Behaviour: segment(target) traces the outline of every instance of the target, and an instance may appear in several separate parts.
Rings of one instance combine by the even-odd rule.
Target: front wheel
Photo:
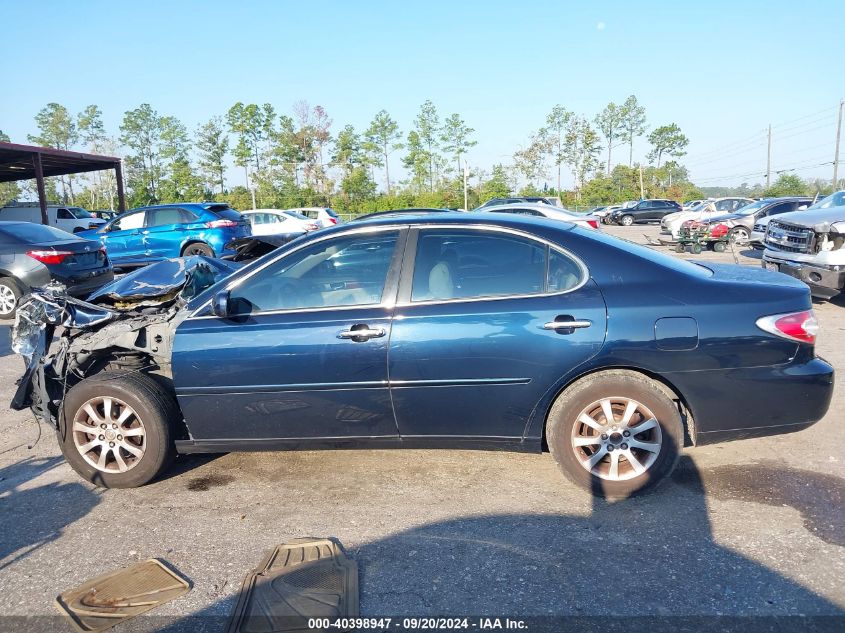
[[[624,226],[630,226],[633,224],[634,220],[633,216],[629,215],[623,215],[620,221],[620,224]]]
[[[175,454],[172,426],[178,415],[178,407],[173,398],[152,378],[144,374],[120,372],[106,372],[83,380],[70,389],[65,397],[59,437],[62,452],[73,469],[85,479],[98,486],[109,488],[128,488],[144,485],[156,477],[169,465]]]
[[[677,406],[662,385],[637,373],[625,371],[608,371],[586,377],[565,390],[552,407],[547,424],[547,440],[550,451],[565,475],[578,485],[601,497],[624,498],[641,493],[655,486],[669,475],[675,467],[683,441],[683,425]]]
[[[729,232],[728,237],[731,242],[738,245],[744,245],[748,243],[750,238],[750,234],[748,230],[744,227],[736,227]]]

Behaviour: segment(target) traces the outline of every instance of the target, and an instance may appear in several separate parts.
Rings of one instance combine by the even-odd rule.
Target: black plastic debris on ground
[[[308,630],[309,618],[345,618],[358,616],[359,610],[358,565],[347,557],[338,543],[327,539],[301,538],[276,547],[263,559],[258,567],[245,578],[227,628],[227,633],[271,633]]]

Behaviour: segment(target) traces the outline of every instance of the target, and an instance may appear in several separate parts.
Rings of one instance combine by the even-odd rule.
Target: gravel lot
[[[168,627],[172,630],[220,629],[220,619],[187,617],[227,615],[243,577],[272,545],[300,536],[337,537],[360,566],[362,615],[797,615],[845,615],[845,452],[842,440],[845,393],[840,382],[827,418],[802,433],[687,450],[672,480],[647,497],[619,503],[599,502],[564,481],[549,455],[456,451],[363,451],[260,453],[184,458],[165,480],[137,490],[99,490],[79,479],[61,459],[54,436],[46,430],[32,449],[38,431],[28,412],[4,411],[0,426],[0,616],[52,616],[55,595],[91,577],[146,558],[162,557],[187,575],[194,585],[190,594],[154,612],[171,620],[144,618],[115,630]],[[822,325],[817,352],[845,371],[845,300],[815,306]],[[8,403],[23,363],[9,351],[7,326],[0,333],[0,401]],[[604,229],[637,241],[659,232],[654,225]],[[759,266],[759,256],[746,251],[736,254],[741,264]],[[703,253],[701,259],[733,261],[732,254]],[[21,622],[0,617],[0,628],[18,628]]]

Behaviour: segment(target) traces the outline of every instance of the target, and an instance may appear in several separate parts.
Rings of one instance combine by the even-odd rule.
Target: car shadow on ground
[[[64,483],[52,482],[31,487],[28,483],[64,462],[63,457],[37,458],[31,457],[0,469],[0,567],[0,571],[28,556],[46,544],[59,538],[65,528],[89,513],[100,501],[99,495],[81,482]]]
[[[507,514],[468,516],[422,525],[355,548],[348,553],[359,563],[361,616],[451,616],[461,614],[493,616],[542,616],[550,619],[533,621],[530,630],[558,630],[575,625],[580,617],[605,619],[581,621],[583,630],[615,622],[616,628],[602,626],[602,630],[687,630],[749,631],[759,626],[768,631],[806,630],[808,621],[793,616],[822,617],[819,630],[835,630],[845,615],[840,607],[794,581],[732,550],[728,535],[716,542],[708,515],[707,498],[752,499],[775,504],[797,504],[806,521],[825,526],[824,540],[842,544],[845,530],[836,516],[841,508],[842,480],[833,476],[822,482],[829,496],[814,501],[801,494],[815,474],[797,471],[781,474],[769,464],[713,469],[701,475],[691,458],[684,457],[675,477],[650,495],[619,502],[594,499],[590,516],[550,514]],[[152,618],[145,624],[169,632],[222,630],[236,598],[231,595],[190,616],[175,621]],[[703,617],[688,624],[676,616]],[[752,526],[754,533],[765,535],[765,526]],[[776,551],[775,558],[790,557],[790,551]],[[256,565],[264,552],[255,551]]]

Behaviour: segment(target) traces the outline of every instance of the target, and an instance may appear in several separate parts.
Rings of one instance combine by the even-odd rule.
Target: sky
[[[179,1],[107,2],[96,0],[19,2],[0,0],[4,55],[0,56],[0,128],[17,143],[36,132],[33,115],[48,102],[57,101],[76,113],[92,102],[101,107],[108,132],[116,137],[123,112],[148,102],[161,114],[174,115],[192,129],[238,102],[273,104],[278,112],[290,114],[293,103],[302,100],[326,108],[335,132],[348,123],[363,131],[375,113],[384,107],[407,133],[422,102],[432,100],[443,118],[456,111],[474,131],[478,143],[467,157],[472,168],[489,170],[494,163],[508,163],[556,103],[592,119],[609,101],[620,103],[633,93],[645,107],[649,128],[675,122],[690,139],[685,163],[697,185],[728,185],[761,182],[766,166],[766,130],[772,124],[772,171],[789,169],[803,177],[831,178],[833,154],[837,111],[845,90],[845,49],[842,45],[845,2],[834,0],[808,2],[713,0],[707,2],[474,0],[428,1]],[[635,160],[643,160],[649,147],[642,137],[634,145]],[[627,147],[618,147],[611,163],[627,162]],[[400,152],[391,157],[391,169],[399,172]],[[230,184],[240,184],[238,170],[229,170]]]

